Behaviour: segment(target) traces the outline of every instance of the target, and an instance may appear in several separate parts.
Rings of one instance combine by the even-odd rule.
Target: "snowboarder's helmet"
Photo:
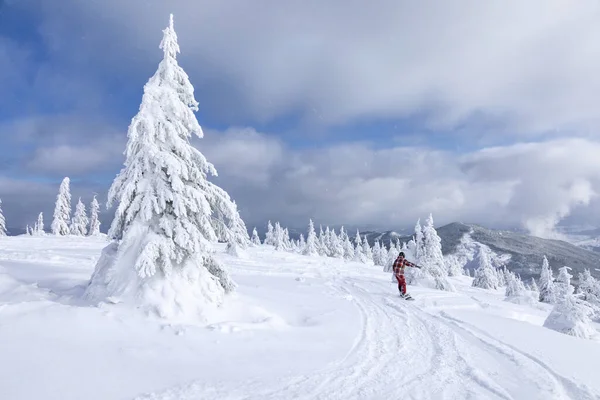
[[[405,257],[405,256],[404,252],[400,252],[399,255],[399,257]]]

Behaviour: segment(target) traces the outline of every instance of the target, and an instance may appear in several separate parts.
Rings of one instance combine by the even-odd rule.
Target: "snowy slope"
[[[8,237],[0,239],[0,344],[0,399],[12,399],[392,399],[471,398],[480,399],[600,399],[600,340],[578,339],[541,327],[550,310],[544,303],[532,307],[505,302],[502,293],[471,288],[469,277],[454,278],[458,293],[411,287],[416,302],[401,301],[389,276],[376,267],[330,259],[277,252],[266,246],[250,249],[245,258],[231,258],[219,247],[221,261],[231,266],[232,275],[240,287],[221,314],[212,315],[208,326],[177,326],[147,318],[116,305],[92,306],[78,299],[104,243],[101,238]]]

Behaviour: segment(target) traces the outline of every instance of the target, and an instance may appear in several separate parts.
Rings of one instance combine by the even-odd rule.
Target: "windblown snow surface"
[[[401,300],[390,276],[378,267],[276,251],[267,245],[249,249],[244,257],[227,256],[224,246],[219,248],[219,257],[229,268],[239,287],[220,313],[211,313],[208,325],[174,325],[138,314],[119,304],[90,305],[80,297],[105,241],[97,238],[21,237],[0,238],[0,399],[108,400],[113,399],[160,400],[223,399],[600,399],[600,341],[570,337],[541,326],[551,309],[545,304],[530,306],[505,302],[503,293],[471,288],[469,277],[451,278],[459,292],[451,293],[410,286],[415,302]]]

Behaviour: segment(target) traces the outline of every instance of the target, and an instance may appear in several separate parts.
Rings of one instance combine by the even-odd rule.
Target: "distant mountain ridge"
[[[550,265],[555,272],[561,267],[566,266],[572,268],[571,274],[576,278],[578,272],[582,272],[586,268],[590,270],[594,276],[600,277],[600,272],[595,269],[600,269],[600,254],[561,240],[544,239],[512,231],[494,230],[477,225],[454,222],[436,229],[442,241],[442,251],[445,255],[455,253],[464,235],[469,234],[472,240],[487,246],[497,254],[510,254],[510,259],[506,265],[509,270],[519,273],[524,280],[532,277],[539,278],[543,256],[547,257]],[[377,239],[389,246],[390,240],[398,240],[402,242],[407,242],[412,239],[412,235],[403,236],[393,231],[379,232],[364,232],[368,240],[372,245]]]

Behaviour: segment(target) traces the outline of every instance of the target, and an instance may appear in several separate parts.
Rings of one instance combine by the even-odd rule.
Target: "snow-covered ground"
[[[0,399],[108,400],[113,399],[317,399],[600,399],[600,340],[577,339],[542,327],[551,307],[542,303],[533,307],[505,302],[503,293],[470,288],[470,277],[451,278],[458,291],[453,293],[409,286],[415,302],[402,301],[389,275],[377,267],[331,259],[278,252],[267,246],[249,249],[245,258],[232,258],[219,247],[219,258],[228,265],[239,288],[220,314],[211,315],[208,326],[173,325],[140,315],[119,305],[107,304],[96,308],[79,298],[106,241],[98,238],[29,237],[0,238]]]

